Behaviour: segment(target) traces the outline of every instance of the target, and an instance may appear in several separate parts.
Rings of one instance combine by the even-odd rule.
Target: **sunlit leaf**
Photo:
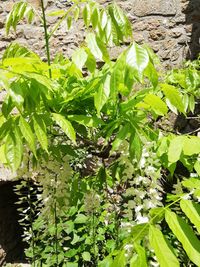
[[[69,120],[76,121],[78,123],[88,127],[97,127],[105,123],[99,118],[94,116],[93,117],[84,115],[69,115],[68,118]]]
[[[192,155],[199,154],[200,152],[200,137],[192,136],[191,137],[185,138],[184,143],[183,151],[185,155],[191,156]]]
[[[192,229],[182,218],[178,216],[173,212],[167,210],[165,216],[165,218],[170,228],[175,235],[181,243],[190,260],[198,266],[200,262],[200,242],[196,236],[195,235]]]
[[[46,126],[43,120],[39,115],[35,114],[33,118],[33,122],[35,133],[42,147],[45,151],[48,151],[48,142],[46,130]]]
[[[56,113],[52,113],[53,118],[55,121],[61,128],[68,137],[74,142],[76,142],[76,134],[74,129],[72,125],[65,117],[61,115]]]
[[[149,56],[147,50],[135,43],[133,43],[128,49],[126,55],[126,61],[127,63],[135,72],[136,77],[140,80],[142,79],[144,70],[148,66],[149,60]]]
[[[22,134],[25,139],[27,142],[31,150],[34,154],[36,156],[35,139],[34,135],[30,126],[28,122],[21,116],[20,117],[19,122],[19,126]]]
[[[180,206],[182,210],[190,220],[195,226],[196,227],[198,232],[200,233],[200,204],[198,204],[190,200],[188,200],[182,199],[180,202]]]
[[[185,140],[184,136],[180,136],[173,138],[170,142],[170,144],[168,150],[168,158],[169,162],[173,163],[178,161],[180,158],[183,148],[184,144],[184,140]]]
[[[161,99],[161,98],[157,96],[152,94],[148,94],[144,99],[144,102],[148,104],[153,110],[157,115],[159,115],[163,116],[167,114],[168,109],[166,105]]]
[[[161,87],[166,97],[174,107],[178,109],[180,112],[184,113],[184,106],[182,100],[181,95],[178,90],[178,89],[171,85],[166,84],[162,84],[162,86]]]
[[[172,248],[166,240],[162,233],[159,229],[152,225],[151,225],[149,229],[149,238],[151,247],[154,249],[156,256],[161,267],[176,267],[180,266],[179,262],[174,253],[172,250]]]
[[[5,152],[6,160],[9,165],[13,171],[15,171],[20,167],[22,159],[23,149],[21,137],[19,133],[19,130],[15,129],[14,132],[9,133],[9,134],[7,137],[5,145]]]
[[[149,266],[147,264],[147,259],[146,255],[145,248],[140,245],[136,243],[134,243],[134,247],[136,252],[137,252],[137,256],[136,254],[132,259],[131,257],[130,263],[130,267],[145,267]]]

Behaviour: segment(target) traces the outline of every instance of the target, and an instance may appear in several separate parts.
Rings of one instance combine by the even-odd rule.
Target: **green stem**
[[[95,218],[94,209],[93,211],[92,218],[92,222],[93,226],[92,224],[93,232],[93,240],[94,252],[94,256],[95,262],[96,264],[96,235],[95,222]]]
[[[57,199],[56,195],[57,191],[57,176],[56,174],[55,179],[54,195],[54,215],[55,231],[55,246],[56,262],[56,266],[59,266],[58,261],[58,231],[57,218],[58,220],[57,215]]]
[[[42,13],[43,19],[43,25],[45,37],[45,42],[46,52],[47,60],[49,67],[51,66],[50,51],[49,42],[49,38],[47,30],[47,25],[45,11],[44,4],[43,0],[41,0]],[[52,77],[51,68],[49,68],[49,78],[51,78]]]
[[[33,229],[33,219],[32,202],[30,198],[31,198],[31,192],[30,187],[31,187],[29,178],[27,182],[28,193],[28,197],[27,201],[30,209],[30,214],[29,218],[31,233],[31,244],[33,256],[31,260],[31,265],[34,267],[36,266],[35,259],[35,235]]]

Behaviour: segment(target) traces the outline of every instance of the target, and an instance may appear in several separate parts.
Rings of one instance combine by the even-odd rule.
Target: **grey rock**
[[[163,16],[171,15],[175,15],[177,10],[176,6],[176,2],[173,0],[133,0],[132,3],[133,11],[137,16],[142,17],[140,16],[159,15],[165,15]]]

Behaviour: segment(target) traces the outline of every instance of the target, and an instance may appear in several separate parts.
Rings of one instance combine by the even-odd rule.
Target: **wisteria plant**
[[[37,201],[30,197],[20,199],[30,204],[26,212],[20,210],[25,231],[25,239],[30,245],[25,253],[33,266],[65,266],[69,267],[88,266],[111,267],[157,266],[166,267],[200,265],[200,207],[198,203],[200,195],[200,140],[196,132],[183,135],[177,132],[167,131],[156,125],[161,118],[166,119],[171,112],[185,116],[189,113],[193,113],[199,96],[199,68],[189,65],[196,75],[185,70],[175,70],[168,75],[160,77],[156,66],[158,59],[149,47],[133,42],[131,23],[116,3],[104,7],[93,1],[75,1],[65,10],[56,10],[48,15],[44,9],[44,4],[41,0],[41,11],[35,10],[31,4],[26,1],[17,1],[7,18],[6,29],[7,35],[12,29],[17,30],[17,24],[24,18],[31,24],[38,14],[44,28],[44,39],[46,51],[46,63],[31,50],[16,43],[11,43],[6,49],[0,61],[0,80],[1,90],[7,90],[0,113],[0,145],[1,162],[23,180],[22,186],[17,189],[19,194],[22,187],[35,183],[40,187],[38,192],[33,191],[33,195],[37,195]],[[53,58],[51,54],[51,38],[66,19],[67,31],[82,17],[86,34],[84,42],[69,58],[59,54]],[[112,47],[121,45],[125,42],[130,43],[116,59],[111,58],[109,52]],[[52,29],[48,27],[46,16],[57,16],[57,22]],[[177,172],[180,164],[190,174],[186,176]],[[196,87],[188,90],[193,81]]]

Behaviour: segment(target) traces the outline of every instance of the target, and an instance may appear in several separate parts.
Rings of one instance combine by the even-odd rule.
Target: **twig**
[[[42,13],[43,17],[43,25],[45,37],[45,44],[46,50],[47,60],[49,67],[51,64],[50,54],[49,41],[49,36],[47,31],[47,27],[46,18],[44,4],[43,0],[41,0]],[[51,79],[52,75],[51,68],[49,68],[49,76]]]
[[[190,135],[200,131],[200,127],[198,128],[197,129],[190,132],[183,134],[186,135]]]

